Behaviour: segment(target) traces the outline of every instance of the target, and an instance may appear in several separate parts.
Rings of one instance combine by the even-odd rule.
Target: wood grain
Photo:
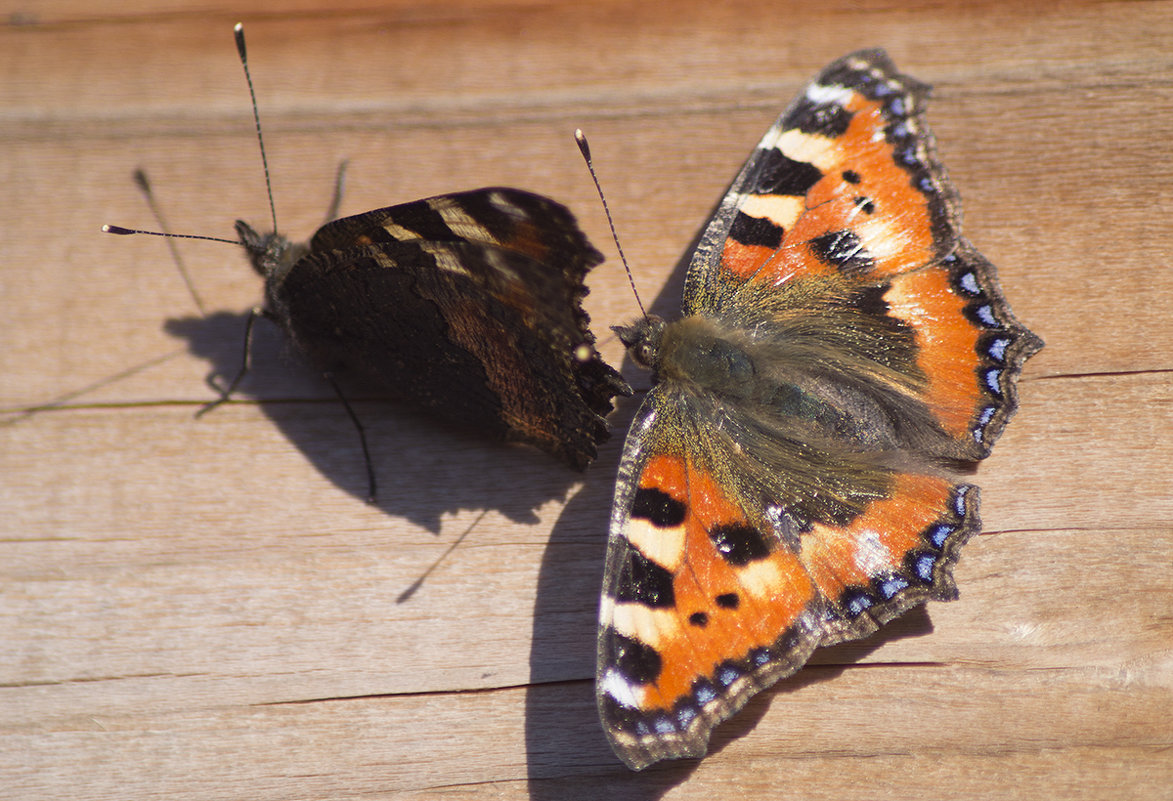
[[[1173,505],[1168,466],[1173,460],[1173,234],[1173,55],[1173,2],[771,3],[748,2],[578,3],[537,0],[260,3],[137,2],[112,13],[67,0],[12,9],[0,30],[1,282],[5,313],[0,336],[0,797],[105,799],[476,798],[677,798],[749,797],[1170,798],[1173,776]],[[539,453],[478,442],[379,401],[362,401],[384,495],[376,508],[362,503],[365,481],[353,429],[318,378],[286,357],[276,332],[261,330],[254,370],[237,401],[195,420],[209,374],[235,370],[245,311],[260,298],[259,280],[230,245],[180,243],[209,315],[198,314],[162,242],[100,235],[101,224],[155,225],[129,176],[144,167],[174,230],[229,236],[236,215],[261,224],[268,215],[248,104],[230,33],[238,18],[246,24],[282,231],[304,238],[321,222],[338,161],[351,159],[345,213],[488,184],[516,185],[562,199],[605,252],[614,249],[570,133],[585,128],[640,287],[657,308],[672,309],[679,291],[678,259],[754,143],[801,84],[827,62],[858,47],[885,46],[902,69],[936,85],[929,117],[966,206],[966,233],[997,266],[1016,313],[1048,342],[1023,376],[1021,413],[979,473],[986,533],[968,546],[956,571],[962,599],[911,614],[872,639],[827,650],[716,732],[710,757],[631,774],[609,753],[592,702],[594,623],[611,487],[631,403],[614,415],[615,436],[586,475],[567,473]],[[588,307],[600,332],[637,311],[614,259],[593,273]],[[617,364],[623,349],[608,335],[604,353]]]

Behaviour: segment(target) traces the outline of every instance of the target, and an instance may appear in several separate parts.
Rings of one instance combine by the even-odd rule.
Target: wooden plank
[[[914,785],[925,794],[1014,796],[1024,788],[1050,788],[1066,797],[1116,797],[1121,782],[1142,797],[1161,797],[1168,768],[1159,751],[1168,741],[1146,724],[1168,695],[1148,674],[1126,677],[1092,669],[1060,669],[1027,674],[949,665],[927,665],[911,668],[842,671],[814,668],[791,689],[751,702],[741,726],[719,732],[712,755],[697,766],[678,765],[636,776],[615,764],[599,731],[575,736],[595,714],[590,684],[427,696],[399,696],[300,703],[73,716],[9,735],[13,751],[29,760],[19,765],[4,764],[7,789],[33,795],[46,786],[64,787],[75,780],[77,753],[113,760],[115,769],[95,772],[91,797],[169,798],[178,795],[206,798],[387,797],[411,793],[457,797],[523,796],[527,787],[537,798],[593,797],[638,798],[688,777],[669,798],[703,798],[715,788],[733,783],[752,798],[798,784],[814,799],[840,798],[863,781],[880,796]],[[986,697],[1000,698],[1000,717],[992,727]],[[417,722],[405,732],[402,720]]]
[[[1026,368],[1020,415],[978,475],[986,533],[967,546],[957,570],[962,599],[909,615],[870,640],[818,652],[809,667],[717,730],[710,758],[630,774],[607,750],[592,705],[594,622],[612,483],[633,401],[613,415],[614,438],[581,477],[528,450],[484,443],[372,398],[357,405],[370,430],[383,495],[369,508],[355,433],[317,376],[290,360],[277,333],[261,328],[255,366],[237,401],[196,420],[208,376],[236,370],[245,310],[260,299],[260,281],[231,246],[184,242],[180,249],[211,315],[197,313],[163,243],[99,235],[100,224],[154,225],[129,176],[144,166],[174,229],[227,236],[237,215],[261,224],[268,217],[247,98],[230,38],[237,11],[224,4],[140,3],[109,13],[69,0],[53,0],[0,27],[0,292],[6,300],[0,354],[0,798],[715,797],[729,792],[823,798],[916,792],[927,797],[1163,798],[1173,784],[1173,563],[1171,274],[1173,167],[1162,155],[1173,132],[1173,2],[913,3],[862,9],[855,3],[733,3],[581,4],[544,0],[315,6],[293,0],[245,15],[282,229],[303,238],[321,221],[338,161],[351,159],[345,213],[487,184],[518,185],[567,202],[604,252],[614,248],[570,132],[584,127],[646,301],[671,314],[679,296],[678,259],[754,143],[800,85],[825,63],[857,47],[885,45],[902,69],[937,85],[929,117],[965,204],[967,233],[997,266],[1016,313],[1049,343]],[[605,328],[636,313],[622,269],[612,259],[593,273],[588,307],[614,364],[623,350]],[[24,410],[102,382],[50,412]]]

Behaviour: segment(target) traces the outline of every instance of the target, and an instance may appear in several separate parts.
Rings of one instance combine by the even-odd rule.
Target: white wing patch
[[[812,82],[807,88],[805,94],[810,101],[817,104],[830,104],[845,107],[855,94],[854,90],[838,84],[825,85]]]
[[[417,240],[420,248],[434,257],[438,268],[444,271],[462,275],[470,275],[459,254],[454,252],[445,243]]]
[[[602,599],[600,610],[600,620],[605,625],[609,625],[621,635],[637,640],[654,648],[664,641],[679,635],[680,619],[675,608],[656,609],[640,603],[618,603],[606,595]]]
[[[638,549],[644,556],[673,573],[678,571],[684,557],[685,538],[686,530],[684,525],[668,528],[658,528],[646,520],[631,518],[624,529],[623,534],[631,545]]]
[[[778,195],[746,194],[738,204],[739,211],[750,217],[758,219],[766,219],[787,231],[805,210],[805,202],[802,196]]]
[[[488,196],[489,202],[496,208],[519,219],[525,219],[527,215],[525,211],[512,202],[505,193],[493,191]]]
[[[785,584],[776,562],[772,559],[763,559],[749,564],[737,572],[737,580],[743,590],[755,598],[767,599],[771,598],[779,587]]]
[[[900,227],[893,224],[892,220],[881,215],[854,223],[854,230],[858,237],[861,244],[868,254],[879,259],[887,259],[899,256],[909,246],[907,234]]]
[[[858,534],[856,542],[857,546],[854,556],[854,560],[857,567],[869,576],[879,574],[891,568],[892,564],[892,555],[889,549],[881,542],[880,536],[876,531],[868,530]]]
[[[778,137],[777,148],[789,158],[798,161],[808,162],[824,173],[830,172],[844,160],[835,141],[815,134],[808,134],[796,129],[790,129]]]
[[[601,690],[622,706],[630,708],[640,708],[644,703],[647,693],[647,688],[643,686],[634,684],[629,681],[615,668],[609,668],[603,673],[598,682]]]

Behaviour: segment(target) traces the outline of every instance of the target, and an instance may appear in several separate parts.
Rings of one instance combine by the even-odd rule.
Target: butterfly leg
[[[364,428],[330,371],[322,374],[333,388],[355,427],[359,437],[368,479],[368,493],[367,502],[373,505],[376,501],[376,479]]]
[[[194,415],[198,418],[229,400],[231,395],[250,368],[251,360],[252,333],[256,318],[268,316],[262,308],[255,307],[250,310],[246,323],[241,368],[227,386],[222,388],[217,384],[215,374],[209,375],[207,382],[212,389],[219,393],[219,397],[204,406]]]

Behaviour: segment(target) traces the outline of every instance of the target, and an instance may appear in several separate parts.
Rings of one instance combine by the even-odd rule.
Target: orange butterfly
[[[951,571],[963,543],[980,528],[977,488],[951,477],[948,464],[985,458],[1017,406],[1015,382],[1025,360],[1042,347],[1042,341],[1015,320],[998,286],[994,269],[960,233],[958,199],[940,164],[922,113],[929,87],[898,72],[884,51],[852,53],[825,68],[766,133],[711,219],[688,268],[680,321],[649,317],[617,330],[635,361],[653,371],[655,384],[637,415],[626,441],[614,502],[600,617],[597,694],[603,726],[617,755],[636,771],[660,759],[702,756],[713,727],[737,712],[754,693],[799,670],[816,647],[864,637],[919,603],[957,597]]]

